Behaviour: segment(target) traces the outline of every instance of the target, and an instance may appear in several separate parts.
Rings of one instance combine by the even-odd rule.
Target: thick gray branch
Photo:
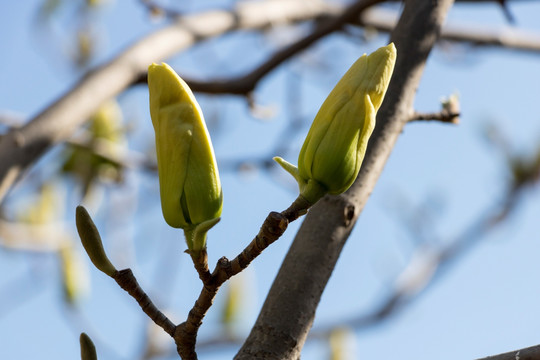
[[[0,203],[11,187],[24,171],[50,147],[66,139],[95,112],[104,101],[118,95],[140,76],[145,73],[149,64],[163,60],[179,52],[204,39],[217,36],[236,29],[258,29],[278,23],[301,21],[315,18],[331,10],[323,1],[311,0],[267,0],[244,3],[234,11],[213,11],[181,18],[178,22],[149,35],[136,43],[109,62],[89,73],[72,89],[21,128],[13,130],[0,138]]]
[[[406,2],[402,16],[391,37],[397,48],[398,54],[394,75],[384,102],[378,114],[378,123],[370,141],[368,150],[358,179],[347,193],[336,197],[326,196],[310,210],[297,235],[273,284],[254,327],[235,359],[298,359],[302,348],[313,321],[320,298],[345,243],[378,178],[391,151],[403,127],[413,112],[413,100],[429,53],[440,34],[441,26],[453,0],[428,1],[424,0],[411,0]]]

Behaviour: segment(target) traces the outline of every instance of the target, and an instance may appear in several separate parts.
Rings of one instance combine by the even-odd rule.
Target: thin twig
[[[169,335],[173,336],[176,325],[166,317],[153,303],[146,293],[141,288],[131,270],[132,269],[125,269],[116,272],[113,277],[120,287],[130,294],[138,303],[143,311],[159,326],[163,328]]]
[[[306,213],[308,208],[312,205],[305,200],[300,195],[289,208],[280,213],[276,212],[271,212],[267,217],[261,227],[259,232],[251,242],[237,257],[230,261],[225,257],[221,257],[210,277],[201,275],[205,271],[198,269],[199,274],[203,283],[203,287],[199,296],[189,314],[187,320],[176,327],[173,336],[177,345],[177,350],[182,359],[187,360],[192,360],[197,359],[195,347],[198,330],[202,323],[204,317],[211,306],[216,295],[221,285],[226,281],[246,268],[266,248],[282,236],[290,223]],[[194,259],[196,266],[198,262]]]
[[[456,111],[456,113],[443,110],[443,111],[431,113],[423,113],[415,112],[411,117],[409,121],[413,122],[414,121],[436,121],[455,124],[459,124],[459,119],[460,113]]]

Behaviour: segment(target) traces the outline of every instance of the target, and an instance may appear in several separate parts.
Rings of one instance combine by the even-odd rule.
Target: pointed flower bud
[[[393,43],[378,49],[369,56],[365,54],[356,61],[336,85],[322,105],[312,124],[299,155],[297,167],[278,157],[273,158],[298,181],[301,196],[313,204],[327,193],[340,194],[350,187],[358,175],[364,156],[369,138],[375,126],[375,118],[389,84],[396,58],[396,49]]]
[[[76,226],[83,246],[92,262],[96,267],[99,270],[111,277],[113,277],[117,270],[112,264],[106,255],[100,235],[92,219],[86,209],[82,206],[77,206],[76,211]]]
[[[189,87],[174,71],[171,67],[164,63],[161,65],[153,64],[149,66],[148,79],[150,102],[150,111],[156,139],[156,147],[161,201],[163,216],[170,226],[184,229],[189,249],[197,251],[205,247],[206,233],[220,218],[222,207],[222,191],[216,162],[213,149],[201,109]]]

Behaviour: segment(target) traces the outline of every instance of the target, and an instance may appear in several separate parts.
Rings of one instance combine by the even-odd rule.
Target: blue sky
[[[390,290],[393,282],[413,256],[416,241],[403,226],[404,216],[423,204],[431,211],[426,220],[433,244],[451,241],[479,217],[497,206],[505,188],[506,171],[502,155],[482,138],[486,125],[495,125],[517,152],[533,151],[539,146],[540,124],[537,106],[540,93],[540,56],[499,49],[461,47],[439,48],[431,54],[414,105],[419,111],[437,111],[441,97],[459,92],[463,116],[458,126],[435,123],[412,123],[405,128],[329,282],[317,314],[315,328],[370,311]],[[351,358],[472,359],[537,344],[540,327],[540,289],[535,285],[540,274],[538,223],[540,194],[531,188],[510,220],[486,237],[405,310],[383,324],[353,333]],[[91,291],[73,311],[62,302],[57,259],[53,256],[21,254],[0,250],[0,287],[5,311],[0,311],[0,359],[73,359],[78,357],[78,333],[86,331],[95,339],[100,359],[132,359],[139,349],[146,320],[132,299],[102,274],[88,265]],[[197,95],[209,123],[219,164],[243,156],[282,156],[294,163],[309,122],[333,85],[357,57],[387,43],[387,36],[381,35],[365,45],[333,35],[296,60],[283,65],[260,83],[254,96],[257,103],[275,114],[266,120],[255,119],[242,97]],[[156,177],[131,171],[123,188],[103,186],[102,201],[89,204],[116,265],[133,269],[145,289],[180,323],[193,303],[201,286],[184,251],[182,235],[162,221]],[[1,69],[0,112],[11,111],[29,119],[71,87],[80,74],[57,53],[40,44],[45,36],[36,36],[36,11],[39,1],[0,3],[0,65]],[[221,223],[209,235],[210,264],[222,256],[234,256],[249,242],[270,210],[284,210],[297,195],[288,175],[277,169],[269,176],[265,171],[223,172],[224,209]],[[217,39],[168,61],[182,74],[201,76],[241,72],[260,61],[271,48],[263,37],[241,34],[224,38],[220,52],[214,49]],[[115,1],[96,16],[104,25],[96,65],[111,57],[133,41],[165,24],[149,20],[140,3]],[[244,333],[252,324],[300,222],[296,223],[241,276],[245,294],[238,332]],[[126,120],[135,127],[130,147],[146,152],[153,144],[145,87],[138,87],[120,97]],[[473,23],[479,26],[509,26],[496,4],[455,6],[448,21]],[[298,86],[298,113],[305,123],[288,154],[269,153],[292,115],[285,102],[292,86]],[[540,33],[540,4],[523,1],[509,5],[519,28]],[[225,291],[218,298],[201,329],[201,340],[216,333]],[[326,359],[328,349],[324,342],[309,342],[302,356],[307,359]],[[72,231],[74,208],[79,201],[72,185],[68,183],[65,220]],[[235,349],[214,353],[201,353],[201,359],[230,359]],[[40,174],[50,174],[55,165],[53,155],[39,164],[45,168]],[[17,192],[13,192],[10,204],[16,205]],[[273,33],[274,43],[282,34]],[[21,186],[19,195],[29,191]]]

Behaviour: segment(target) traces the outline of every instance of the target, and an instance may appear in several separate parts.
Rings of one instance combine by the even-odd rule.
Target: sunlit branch
[[[175,328],[175,326],[153,303],[146,293],[142,290],[135,277],[130,269],[125,269],[116,272],[113,277],[117,283],[137,301],[141,308],[156,324],[164,329],[169,335],[173,336]]]
[[[288,224],[307,212],[310,204],[301,197],[298,197],[289,208],[280,213],[276,212],[271,212],[262,225],[258,234],[244,250],[236,257],[231,261],[224,257],[220,259],[211,275],[207,276],[204,270],[197,269],[203,283],[203,287],[199,296],[189,314],[187,320],[176,327],[174,334],[174,338],[177,345],[177,350],[182,359],[187,360],[192,360],[197,359],[195,348],[198,330],[202,324],[202,320],[211,306],[216,295],[221,285],[226,281],[243,270],[270,245],[282,236],[287,228]],[[201,266],[196,263],[196,259],[193,259],[195,263],[196,268]],[[206,263],[206,256],[204,256],[203,262]]]

